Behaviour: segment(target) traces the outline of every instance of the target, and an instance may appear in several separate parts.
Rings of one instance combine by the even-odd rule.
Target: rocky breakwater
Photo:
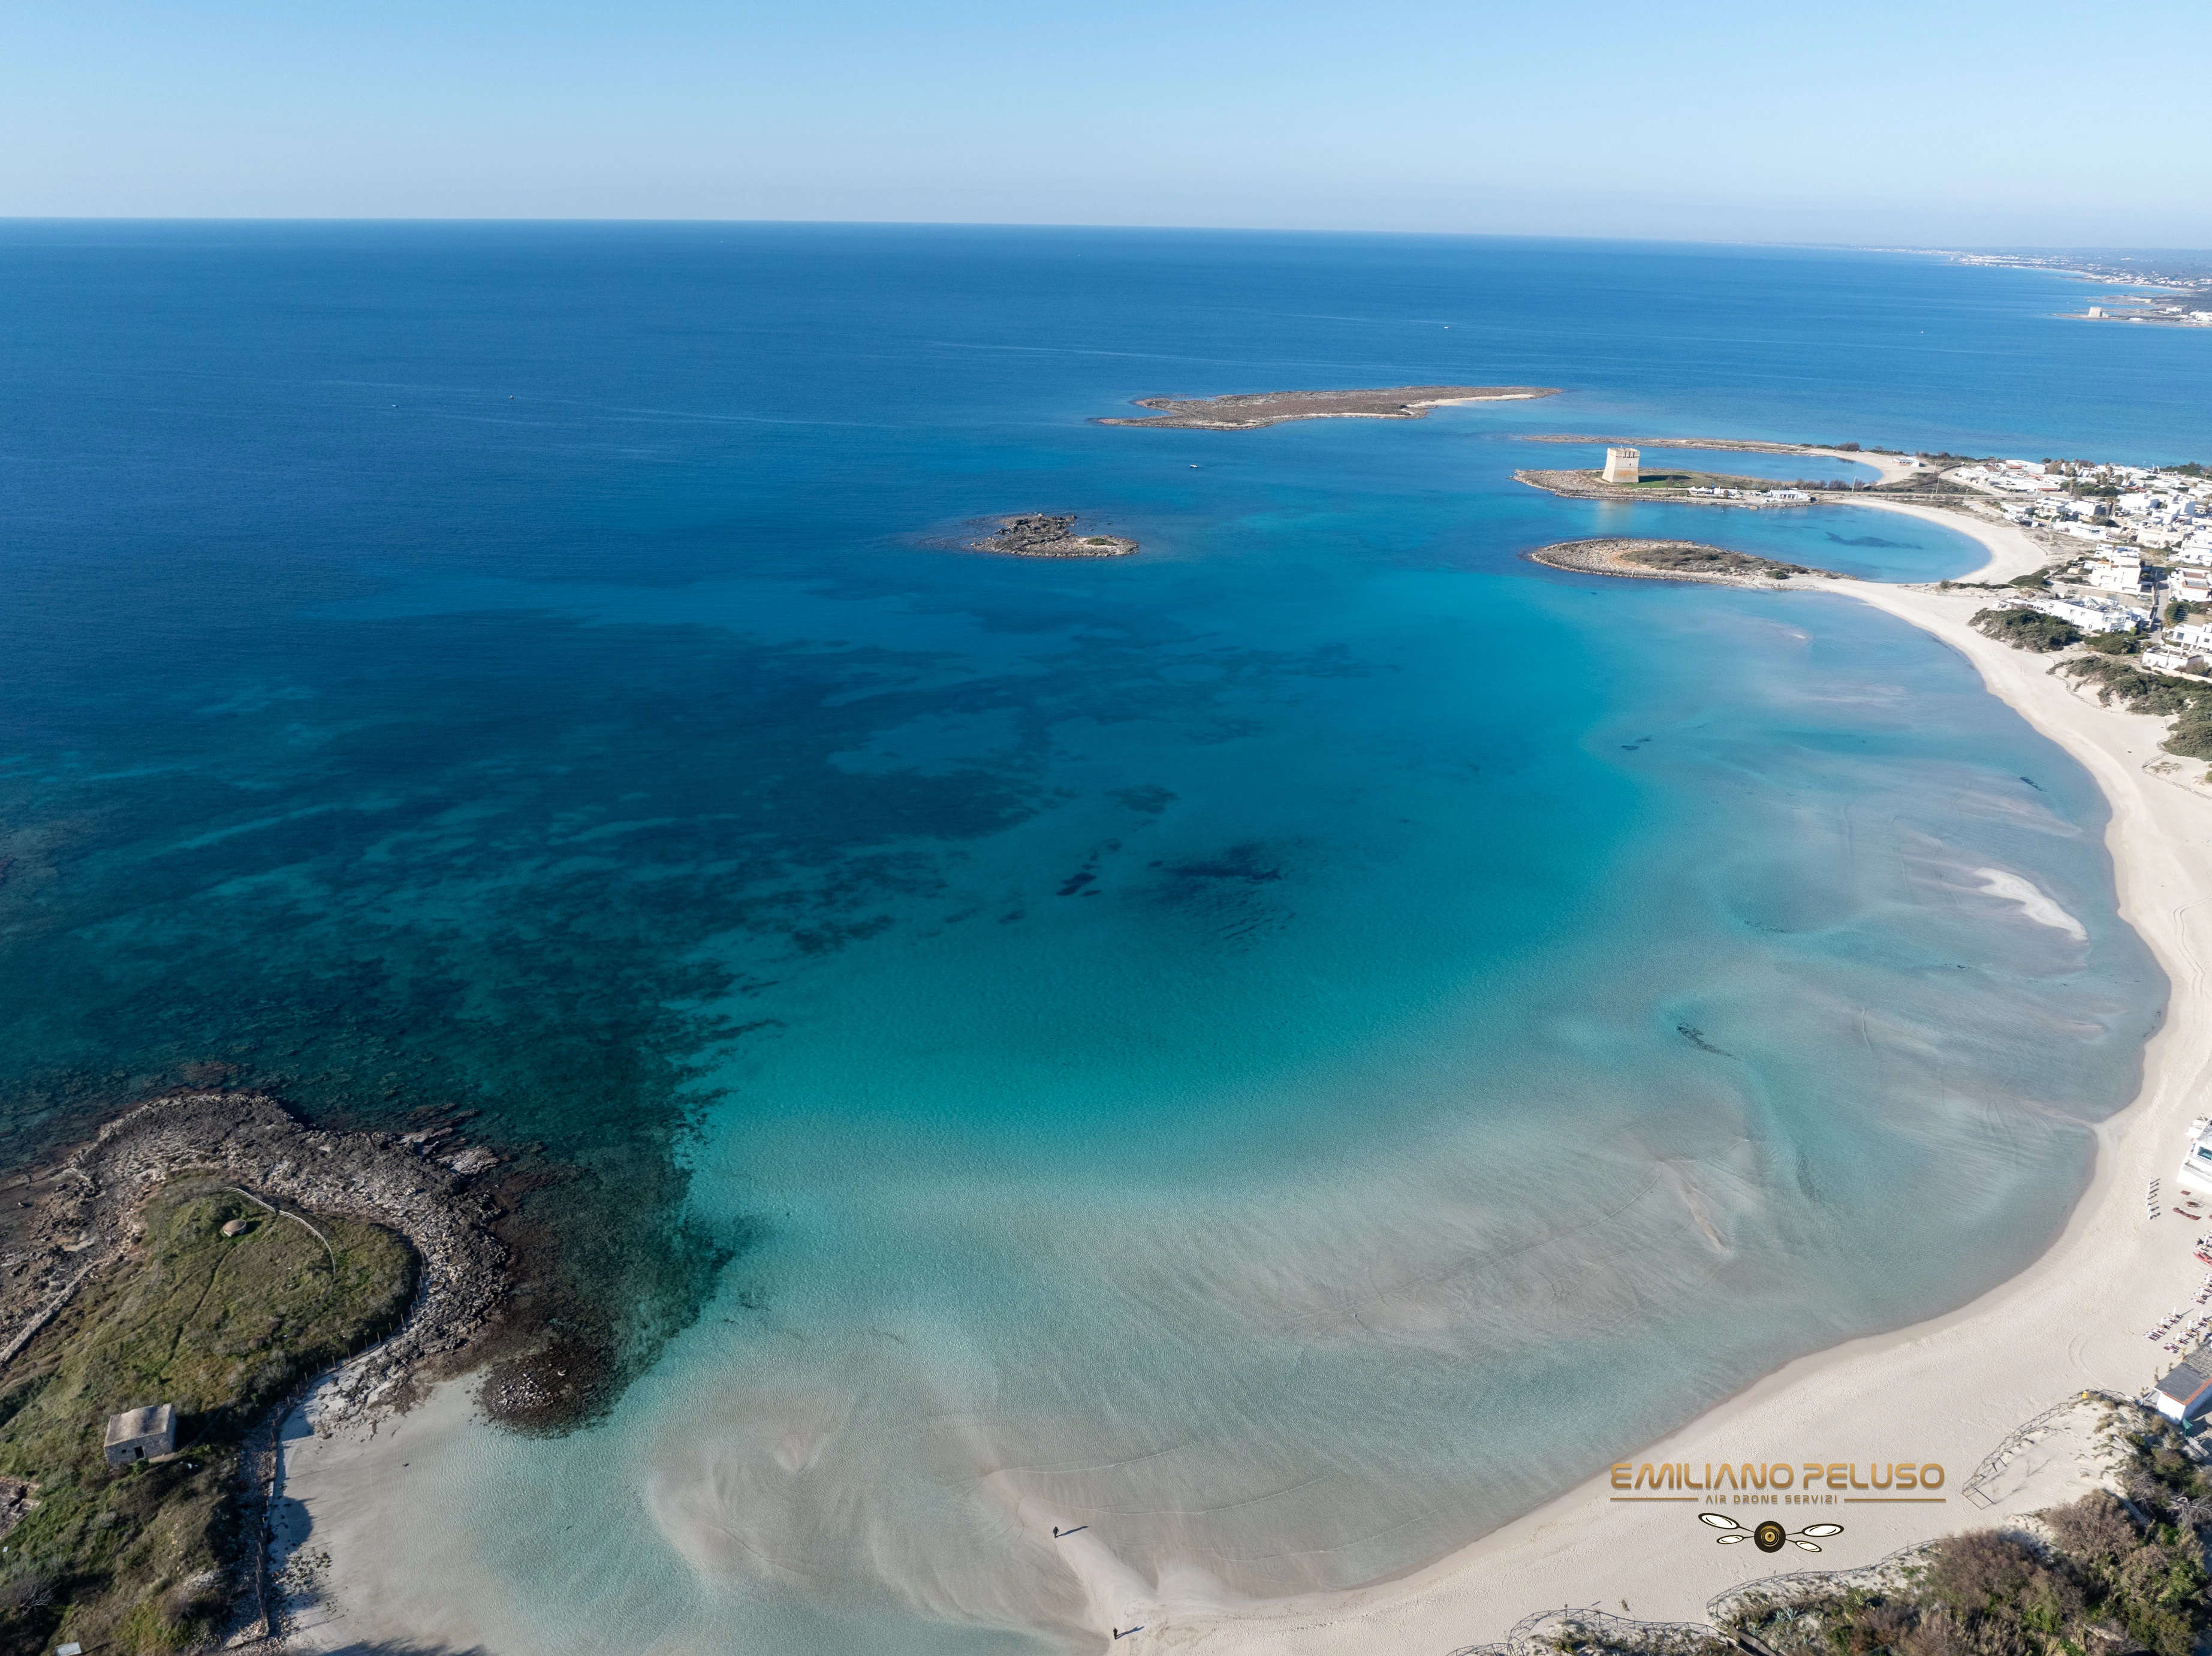
[[[1079,533],[1077,516],[1030,513],[1000,519],[993,532],[969,543],[970,549],[1017,556],[1041,558],[1091,558],[1124,556],[1137,552],[1139,543],[1124,537]]]

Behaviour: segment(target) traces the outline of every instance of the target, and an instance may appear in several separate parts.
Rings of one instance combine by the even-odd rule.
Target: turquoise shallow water
[[[1930,640],[1841,599],[1600,583],[1535,568],[1520,552],[1591,532],[1685,533],[1882,579],[1962,573],[1979,555],[1962,536],[1846,506],[1762,514],[1562,502],[1510,481],[1577,452],[1516,440],[1544,430],[1771,436],[2181,458],[2203,445],[2203,341],[2067,327],[2053,279],[1868,256],[1374,239],[860,230],[15,227],[0,242],[20,331],[9,356],[0,1099],[25,1151],[143,1088],[189,1075],[279,1087],[318,1113],[379,1120],[449,1098],[590,1174],[553,1198],[588,1280],[619,1308],[638,1379],[606,1422],[550,1443],[473,1435],[393,1547],[439,1561],[422,1613],[464,1599],[519,1648],[1021,1649],[1072,1638],[1082,1604],[1036,1522],[1085,1523],[1129,1571],[1255,1595],[1372,1578],[1467,1540],[1795,1354],[1952,1306],[2017,1269],[2052,1234],[2087,1173],[2087,1124],[2126,1101],[2166,986],[2113,909],[2095,790]],[[1557,399],[1226,435],[1092,427],[1138,395],[1459,379],[1562,385]],[[1144,541],[1136,560],[1050,566],[943,549],[963,520],[1010,509],[1082,510]],[[2079,938],[1981,891],[1989,869],[2031,880],[2080,922]],[[1644,325],[1592,327],[1626,293]]]

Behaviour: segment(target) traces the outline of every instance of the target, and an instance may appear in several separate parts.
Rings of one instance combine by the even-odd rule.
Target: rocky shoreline
[[[220,1173],[244,1193],[270,1205],[356,1217],[400,1232],[421,1259],[420,1287],[405,1326],[368,1357],[356,1358],[362,1400],[385,1396],[416,1363],[456,1355],[486,1323],[504,1289],[507,1251],[490,1230],[500,1204],[476,1180],[499,1162],[490,1150],[466,1144],[448,1126],[403,1133],[336,1131],[307,1126],[264,1095],[206,1091],[173,1093],[142,1104],[103,1125],[95,1137],[26,1186],[47,1186],[44,1198],[17,1204],[30,1213],[14,1225],[15,1246],[0,1259],[0,1316],[14,1326],[0,1359],[3,1368],[91,1272],[122,1256],[142,1232],[138,1210],[156,1187],[182,1173]]]
[[[1026,513],[1000,519],[992,533],[967,543],[969,549],[1030,558],[1094,558],[1127,556],[1139,551],[1139,543],[1132,538],[1099,534],[1080,535],[1076,532],[1079,519],[1075,514]]]
[[[1433,407],[1492,400],[1527,400],[1559,395],[1559,387],[1408,385],[1381,389],[1281,391],[1235,394],[1207,398],[1155,397],[1135,399],[1137,406],[1163,411],[1149,417],[1103,417],[1094,423],[1114,426],[1228,430],[1255,429],[1295,420],[1328,418],[1419,419]]]

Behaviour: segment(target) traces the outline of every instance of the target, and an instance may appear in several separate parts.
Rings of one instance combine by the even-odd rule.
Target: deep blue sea
[[[0,242],[0,1133],[21,1161],[153,1088],[187,1081],[271,1088],[322,1119],[386,1124],[435,1106],[560,1179],[532,1201],[582,1307],[616,1325],[631,1384],[599,1423],[553,1440],[480,1429],[416,1492],[392,1556],[420,1566],[387,1630],[518,1651],[964,1652],[1089,1647],[1089,1604],[1048,1532],[1079,1523],[1128,1579],[1260,1597],[1398,1571],[1483,1533],[1799,1353],[1938,1313],[2016,1271],[2052,1237],[2089,1172],[2089,1124],[2127,1102],[2168,986],[2115,909],[2098,792],[1932,639],[1844,598],[1589,580],[1529,565],[1525,549],[1591,532],[1677,532],[1886,579],[1958,575],[1980,561],[1962,535],[1844,505],[1775,513],[1562,501],[1511,482],[1516,466],[1583,463],[1527,434],[1737,436],[2143,460],[2212,459],[2212,337],[2066,323],[2075,283],[1901,255],[1496,240],[955,227],[10,224]],[[1553,385],[1559,397],[1231,434],[1098,427],[1141,397],[1405,383]],[[1050,564],[954,550],[969,519],[1067,511],[1143,543],[1131,560]],[[1990,870],[2033,883],[2078,922],[2079,937],[1984,890]]]

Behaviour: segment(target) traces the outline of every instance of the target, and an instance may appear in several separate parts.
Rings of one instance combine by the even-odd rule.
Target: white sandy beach
[[[2160,749],[2166,721],[2094,706],[2048,675],[2051,662],[1985,639],[1967,624],[1989,595],[1850,582],[1821,583],[1928,630],[1970,659],[1988,688],[2083,764],[2108,797],[2120,912],[2154,949],[2174,986],[2167,1022],[2148,1044],[2142,1091],[2130,1108],[2102,1125],[2094,1180],[2057,1243],[2022,1274],[1948,1316],[1800,1358],[1633,1458],[1635,1462],[1686,1462],[1701,1482],[1706,1462],[1938,1462],[1947,1471],[1942,1504],[1838,1504],[1816,1516],[1846,1524],[1817,1567],[1855,1568],[1910,1542],[1995,1523],[2063,1498],[2067,1478],[2016,1481],[1987,1509],[1960,1497],[1959,1489],[2014,1428],[2087,1387],[2137,1394],[2175,1361],[2144,1333],[2191,1296],[2206,1275],[2188,1246],[2202,1228],[2171,1214],[2147,1218],[2145,1190],[2178,1166],[2189,1121],[2204,1110],[2212,1029],[2200,1006],[2212,932],[2212,801],[2176,778],[2202,774]],[[1594,1606],[1657,1620],[1694,1620],[1727,1587],[1814,1562],[1712,1544],[1682,1504],[1619,1503],[1610,1476],[1601,1473],[1536,1511],[1425,1568],[1386,1584],[1267,1606],[1217,1609],[1155,1600],[1100,1604],[1101,1626],[1146,1622],[1158,1648],[1212,1653],[1437,1653],[1500,1638],[1523,1616],[1551,1607]],[[1887,501],[1876,508],[1923,517],[1977,536],[1991,551],[1977,579],[1998,580],[2041,567],[2047,555],[2016,528]],[[1810,1522],[1815,1511],[1782,1507],[1771,1515]]]

